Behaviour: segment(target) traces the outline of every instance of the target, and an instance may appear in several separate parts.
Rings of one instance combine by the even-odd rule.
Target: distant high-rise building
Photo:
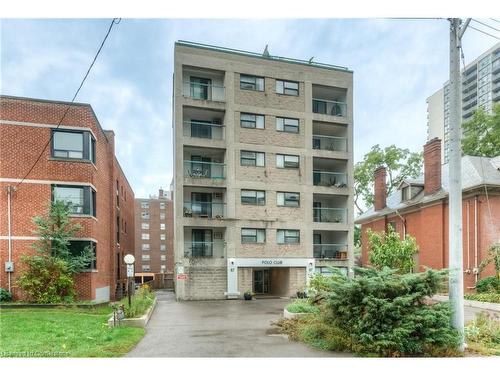
[[[500,102],[500,43],[498,43],[466,66],[462,73],[462,121],[465,122],[471,119],[474,112],[477,108],[483,108],[486,112],[491,112],[494,103]],[[428,120],[427,125],[427,136],[428,140],[435,138],[443,139],[442,158],[443,163],[448,163],[449,141],[449,82],[446,82],[443,87],[428,98],[427,103]]]

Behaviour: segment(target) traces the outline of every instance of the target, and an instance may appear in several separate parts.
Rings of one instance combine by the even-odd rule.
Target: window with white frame
[[[166,271],[166,265],[161,265],[161,273],[165,273]]]
[[[166,251],[166,245],[165,244],[161,244],[160,247],[160,251]]]
[[[150,270],[150,265],[146,264],[143,264],[142,267],[142,271],[150,271],[151,269]]]
[[[298,96],[299,94],[299,83],[297,82],[281,80],[276,80],[276,93],[286,95],[294,96]]]
[[[293,133],[299,133],[299,119],[293,118],[276,117],[276,129],[279,131]]]
[[[141,256],[142,261],[149,261],[150,259],[150,255],[148,254],[142,254],[142,258]]]
[[[160,230],[165,230],[165,226],[166,228],[165,224],[166,223],[160,223]]]
[[[258,91],[264,91],[264,78],[262,77],[247,75],[241,74],[240,77],[240,89]]]
[[[150,237],[149,233],[142,233],[141,236],[142,240],[149,240],[150,238]]]
[[[150,249],[150,244],[148,243],[142,243],[142,250],[145,251],[149,251]]]
[[[247,128],[264,129],[265,127],[265,116],[263,115],[247,113],[241,113],[240,116],[240,126],[243,128]]]
[[[298,169],[300,164],[300,161],[299,156],[295,155],[291,155],[277,154],[276,157],[276,164],[277,168],[283,168]]]
[[[257,152],[247,151],[241,150],[240,156],[241,156],[240,162],[242,166],[257,166],[261,167],[265,166],[265,153],[261,152]]]
[[[148,230],[149,230],[149,223],[147,223],[143,222],[142,224],[141,222],[141,229]]]
[[[150,205],[149,206],[149,202],[141,202],[141,208],[144,209],[149,209]]]
[[[161,260],[162,261],[166,261],[166,255],[162,255],[160,256]]]
[[[149,212],[141,212],[141,218],[144,220],[148,220],[150,217]]]
[[[300,230],[281,229],[277,229],[277,243],[280,244],[296,244],[300,243]]]
[[[265,243],[266,239],[266,234],[265,229],[255,228],[242,228],[241,231],[241,243]]]
[[[163,209],[161,210],[165,209],[165,202],[160,202],[160,209]]]
[[[242,188],[241,193],[241,203],[243,204],[258,205],[265,205],[266,201],[265,195],[265,191],[251,190],[243,190]]]
[[[280,206],[295,207],[299,207],[300,205],[300,193],[290,192],[277,192],[277,205]]]
[[[166,213],[160,213],[160,220],[165,220],[166,215],[164,214]]]
[[[164,241],[165,239],[166,241],[166,235],[165,234],[161,234],[160,236],[160,240]]]

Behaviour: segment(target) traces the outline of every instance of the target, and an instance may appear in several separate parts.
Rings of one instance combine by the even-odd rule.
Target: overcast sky
[[[322,20],[144,20],[124,19],[113,30],[77,101],[91,103],[104,129],[113,129],[116,134],[116,153],[137,197],[146,197],[157,192],[158,187],[168,187],[172,178],[172,152],[171,103],[174,41],[187,40],[262,53],[267,43],[271,54],[308,60],[313,55],[315,61],[345,66],[354,71],[354,159],[358,162],[374,143],[383,146],[394,144],[419,152],[426,139],[426,98],[442,86],[448,75],[448,22],[444,20]],[[87,20],[1,20],[1,63],[0,90],[2,94],[57,100],[71,100],[109,25],[109,19]],[[468,29],[463,41],[466,64],[495,44],[496,39]]]

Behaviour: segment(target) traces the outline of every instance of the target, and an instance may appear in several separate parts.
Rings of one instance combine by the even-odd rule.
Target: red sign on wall
[[[183,274],[178,274],[177,276],[177,280],[187,280],[188,276],[187,278],[187,274],[181,273]]]

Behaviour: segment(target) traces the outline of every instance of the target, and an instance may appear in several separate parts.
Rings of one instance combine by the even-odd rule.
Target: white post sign
[[[134,277],[134,265],[132,264],[127,264],[127,277]]]

